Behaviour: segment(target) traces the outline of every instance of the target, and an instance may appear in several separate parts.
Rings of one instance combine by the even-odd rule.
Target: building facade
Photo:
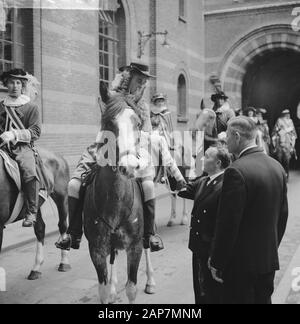
[[[19,8],[10,8],[6,10],[7,17],[5,30],[1,34],[2,42],[0,70],[4,70],[13,67],[22,67],[37,77],[41,84],[37,101],[41,109],[43,125],[43,135],[38,144],[64,155],[73,168],[79,155],[88,144],[94,141],[100,125],[100,110],[98,105],[99,87],[100,79],[110,83],[119,67],[134,61],[141,61],[150,65],[151,73],[157,76],[151,82],[146,96],[149,101],[154,92],[159,91],[167,94],[175,125],[179,129],[187,129],[192,116],[197,113],[204,90],[204,32],[203,1],[195,0],[123,0],[97,1],[97,7],[80,10],[71,6],[67,8],[37,7],[35,0],[31,0]],[[2,86],[0,94],[5,95],[6,90]]]
[[[210,99],[212,89],[209,80],[212,75],[218,75],[233,108],[244,108],[251,106],[265,108],[268,112],[266,116],[271,128],[283,109],[290,108],[296,128],[300,130],[300,110],[298,106],[300,99],[300,18],[300,1],[282,0],[111,0],[78,0],[74,2],[67,0],[52,1],[44,0],[0,0],[0,9],[6,2],[5,20],[0,12],[0,71],[13,67],[22,67],[37,77],[40,82],[40,89],[37,101],[41,110],[43,125],[43,135],[38,144],[64,155],[73,168],[84,147],[95,140],[101,117],[98,102],[100,80],[111,82],[119,67],[134,61],[141,61],[149,64],[151,73],[157,76],[151,81],[146,97],[148,101],[156,91],[167,93],[175,128],[182,130],[190,128],[200,107],[203,97],[206,108],[212,106]],[[95,4],[86,8],[76,7],[72,4]],[[0,86],[0,95],[5,95],[6,89]],[[58,6],[39,6],[48,2]],[[57,4],[70,4],[63,9]]]
[[[266,0],[205,0],[205,53],[206,61],[205,68],[207,81],[212,73],[220,76],[223,88],[229,97],[234,108],[244,108],[251,106],[265,108],[267,112],[267,118],[271,129],[283,109],[290,109],[295,124],[299,128],[300,124],[298,106],[300,99],[300,40],[299,25],[300,1],[278,0],[274,1]],[[210,86],[208,80],[205,85],[205,93],[209,94]]]

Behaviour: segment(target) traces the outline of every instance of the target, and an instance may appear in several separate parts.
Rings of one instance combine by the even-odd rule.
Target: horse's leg
[[[176,204],[177,198],[176,194],[171,194],[171,212],[170,219],[167,225],[169,227],[171,227],[175,225],[176,215]]]
[[[44,249],[45,229],[45,224],[42,218],[41,212],[39,209],[37,216],[37,220],[34,227],[34,230],[37,240],[36,250],[35,263],[31,272],[28,277],[28,280],[35,280],[40,279],[41,275],[40,269],[44,261]]]
[[[128,280],[126,286],[126,294],[130,304],[134,304],[136,299],[137,293],[137,277],[138,269],[142,254],[143,248],[142,249],[142,244],[139,244],[139,246],[134,246],[127,250],[127,264]]]
[[[145,288],[145,293],[150,294],[154,294],[156,285],[154,278],[154,272],[153,267],[151,261],[150,253],[150,249],[144,249],[145,256],[146,262],[146,270],[147,280]]]
[[[65,239],[66,235],[67,227],[67,194],[63,194],[57,193],[52,197],[57,207],[58,211],[59,221],[58,226],[60,234],[60,239],[58,240],[61,240]],[[69,253],[67,250],[61,250],[61,261],[59,266],[58,269],[59,272],[66,272],[70,270],[71,270],[70,262],[68,257]]]
[[[99,286],[99,295],[100,303],[103,304],[108,304],[109,302],[110,288],[108,282],[107,262],[106,257],[100,249],[94,247],[89,244],[89,249],[91,258],[97,273]]]
[[[114,264],[110,265],[111,269],[110,273],[109,286],[110,284],[109,302],[110,304],[114,304],[116,302],[117,298],[117,286],[118,282],[117,273],[117,269],[116,256],[115,259]]]
[[[4,228],[1,224],[0,227],[0,254],[1,252],[3,240],[3,232]]]
[[[181,225],[187,225],[188,223],[188,217],[187,208],[186,199],[183,199],[183,209],[182,216]]]

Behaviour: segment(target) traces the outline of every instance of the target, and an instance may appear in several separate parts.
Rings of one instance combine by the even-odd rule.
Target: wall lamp
[[[138,52],[137,57],[140,58],[144,55],[145,46],[150,39],[157,35],[161,35],[164,36],[164,39],[162,44],[161,45],[166,48],[169,48],[170,46],[171,45],[167,42],[167,38],[168,32],[167,30],[163,32],[154,32],[147,34],[142,33],[144,32],[138,31]]]

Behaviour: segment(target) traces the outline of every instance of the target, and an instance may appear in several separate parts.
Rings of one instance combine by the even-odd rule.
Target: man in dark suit
[[[214,235],[217,211],[218,204],[221,192],[224,171],[230,163],[230,156],[227,150],[223,148],[211,147],[205,152],[204,165],[204,172],[209,175],[200,178],[194,182],[187,185],[186,190],[179,192],[180,197],[194,200],[194,207],[192,211],[191,224],[189,243],[189,248],[193,253],[193,281],[196,304],[216,304],[220,302],[220,291],[221,285],[213,280],[212,276],[208,267],[208,259],[210,254],[211,244]]]
[[[256,125],[249,117],[240,116],[229,120],[227,135],[227,141],[229,152],[233,153],[237,159],[224,173],[224,179],[216,226],[216,234],[213,242],[210,266],[213,277],[218,281],[223,283],[223,303],[230,304],[270,304],[274,286],[275,271],[279,269],[278,248],[285,231],[288,215],[287,188],[285,172],[279,163],[265,154],[255,145],[256,133]]]

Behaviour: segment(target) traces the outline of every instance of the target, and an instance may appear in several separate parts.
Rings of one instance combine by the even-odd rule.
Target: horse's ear
[[[205,106],[204,99],[202,99],[200,105],[200,109],[201,111],[205,109],[206,107]]]
[[[98,102],[101,113],[103,115],[105,111],[106,107],[105,103],[102,101],[101,97],[98,97]]]
[[[99,86],[99,90],[101,98],[104,103],[108,103],[107,102],[109,98],[109,93],[107,84],[103,81],[100,81]]]

